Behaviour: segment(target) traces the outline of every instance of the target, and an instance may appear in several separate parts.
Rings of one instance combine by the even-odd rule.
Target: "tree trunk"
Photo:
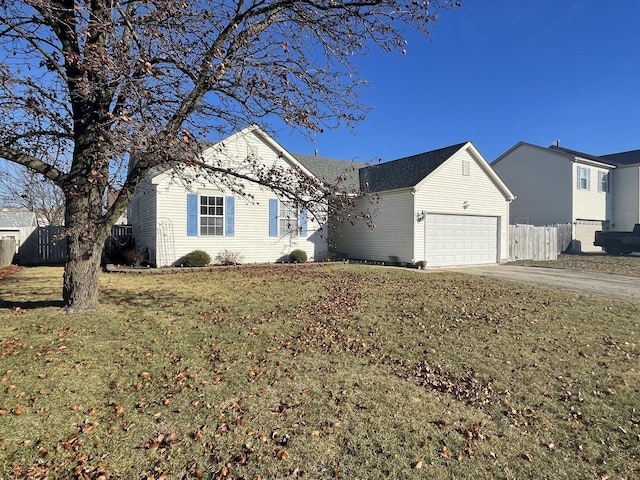
[[[65,211],[65,225],[67,232],[67,261],[65,267],[63,286],[63,300],[68,311],[73,312],[82,311],[96,308],[99,303],[98,277],[101,261],[101,256],[104,243],[107,236],[105,233],[106,227],[98,222],[102,212],[101,196],[98,188],[91,188],[86,196],[67,197]]]

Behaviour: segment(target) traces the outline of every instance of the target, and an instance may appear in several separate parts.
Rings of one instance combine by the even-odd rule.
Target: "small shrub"
[[[289,261],[292,263],[305,263],[307,260],[307,255],[305,251],[298,249],[292,251],[289,255]]]
[[[211,262],[211,258],[209,254],[201,250],[194,250],[181,258],[179,262],[182,266],[187,267],[202,267],[209,266]]]
[[[241,264],[243,257],[239,252],[235,252],[228,250],[224,250],[216,255],[215,259],[215,263],[221,265],[237,265]]]
[[[139,267],[145,259],[144,252],[139,249],[135,248],[130,248],[125,250],[122,250],[121,254],[124,260],[125,264],[130,266]]]

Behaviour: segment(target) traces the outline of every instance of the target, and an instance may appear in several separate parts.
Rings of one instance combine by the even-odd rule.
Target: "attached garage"
[[[575,223],[575,235],[574,237],[580,247],[580,251],[585,252],[602,252],[602,247],[595,247],[593,244],[596,231],[603,230],[603,222],[598,220],[582,220],[578,219]]]
[[[489,216],[428,214],[426,218],[425,253],[427,264],[431,266],[484,264],[495,263],[499,261],[498,238],[498,218]]]
[[[452,265],[494,264],[508,260],[509,250],[509,204],[514,198],[513,194],[471,143],[467,142],[391,161],[359,168],[354,183],[360,194],[354,201],[353,209],[344,216],[350,221],[336,222],[332,234],[332,243],[336,252],[346,258],[405,264],[420,264],[426,261],[427,268]],[[325,162],[313,157],[304,157],[305,165],[320,178],[349,178],[349,171],[354,171],[354,163],[342,163],[341,170],[330,174],[327,170],[330,165],[337,165],[336,161]],[[371,214],[367,222],[358,220],[364,215]]]

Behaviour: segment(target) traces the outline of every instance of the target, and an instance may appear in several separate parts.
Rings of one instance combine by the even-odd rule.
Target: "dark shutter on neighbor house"
[[[198,236],[198,194],[187,194],[187,236]]]
[[[235,202],[233,196],[226,196],[225,199],[225,236],[229,237],[233,237],[235,231],[234,227],[235,213]]]
[[[269,199],[269,237],[278,237],[278,199]]]
[[[300,210],[299,216],[299,220],[300,236],[305,237],[307,236],[307,222],[308,212],[306,208],[302,207]]]

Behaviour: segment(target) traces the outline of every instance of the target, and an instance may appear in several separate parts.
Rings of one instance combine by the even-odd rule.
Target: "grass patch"
[[[634,276],[640,276],[640,256],[636,255],[615,256],[607,255],[603,253],[587,253],[585,254],[560,254],[556,260],[550,261],[536,261],[530,260],[511,262],[512,265],[535,266],[558,268],[562,268],[600,272]]]
[[[150,276],[107,274],[100,276],[102,307],[88,314],[66,315],[57,307],[62,269],[26,268],[0,282],[0,414],[0,469],[9,478],[209,478],[634,478],[640,469],[638,304],[448,272],[417,274],[413,271],[349,265],[281,265]]]

